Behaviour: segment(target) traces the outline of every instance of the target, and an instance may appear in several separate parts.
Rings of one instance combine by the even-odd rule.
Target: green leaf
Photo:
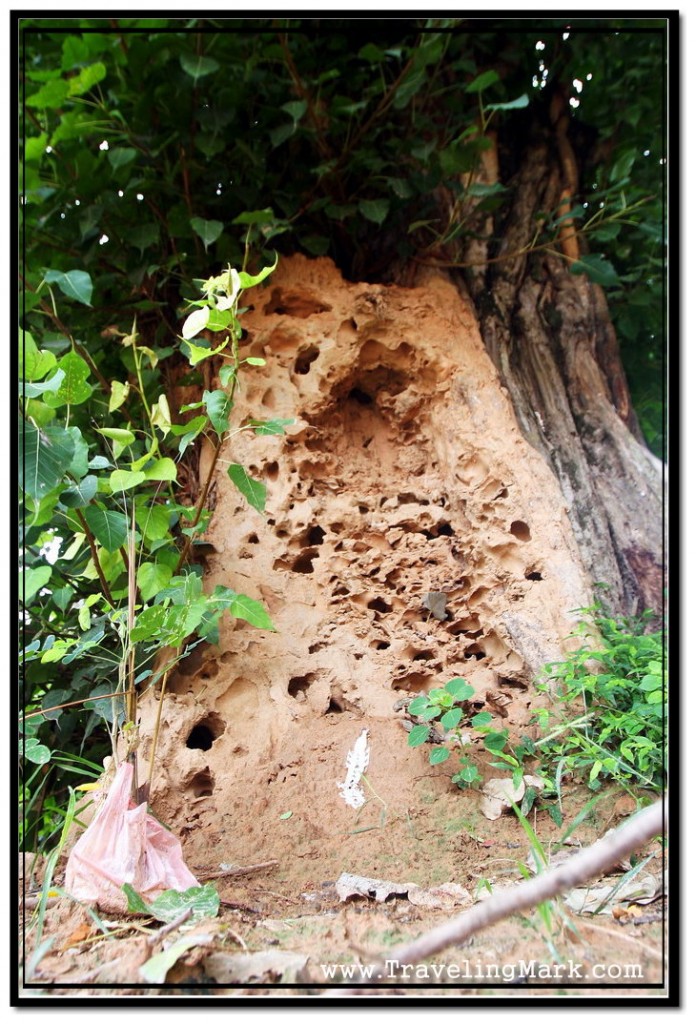
[[[151,640],[155,640],[165,645],[170,642],[175,642],[179,634],[175,634],[177,623],[181,618],[181,611],[176,608],[167,608],[162,605],[158,605],[154,607],[145,608],[138,616],[135,624],[130,633],[130,639],[135,643]]]
[[[489,104],[484,107],[484,110],[489,111],[502,111],[526,108],[529,104],[529,97],[527,93],[524,93],[512,101],[501,103]]]
[[[152,466],[149,466],[144,472],[145,479],[149,480],[164,481],[175,481],[177,478],[177,468],[175,463],[170,457],[158,459]]]
[[[500,81],[500,77],[497,71],[490,69],[475,77],[473,81],[468,84],[465,89],[466,93],[481,92],[492,85]]]
[[[38,349],[31,334],[27,331],[20,331],[19,358],[19,378],[33,382],[41,380],[56,364],[55,355],[51,352]]]
[[[213,332],[217,332],[228,328],[234,319],[231,310],[210,309],[207,325],[207,329]]]
[[[244,225],[255,224],[267,224],[272,222],[276,219],[275,214],[272,208],[265,208],[258,210],[245,211],[237,216],[232,222],[234,224],[240,224]]]
[[[215,59],[208,57],[184,53],[180,55],[180,63],[184,71],[197,83],[198,79],[215,72],[219,69],[220,65]]]
[[[212,392],[204,391],[203,398],[208,416],[212,425],[220,438],[227,430],[229,425],[229,418],[232,407],[232,402],[225,392],[221,390],[217,390]]]
[[[467,194],[476,197],[486,197],[499,194],[507,191],[506,187],[497,182],[492,183],[474,182],[467,188]]]
[[[121,382],[117,380],[111,380],[111,392],[108,410],[110,413],[115,411],[123,405],[129,394],[130,388],[130,384]]]
[[[430,765],[436,765],[442,763],[448,759],[450,755],[450,751],[448,747],[441,745],[430,751],[429,760]]]
[[[91,277],[86,271],[76,270],[65,272],[54,270],[45,270],[43,279],[50,284],[55,283],[66,296],[90,307],[93,288]]]
[[[57,408],[63,405],[78,405],[84,403],[92,394],[92,386],[86,382],[90,374],[90,368],[84,359],[76,353],[71,351],[61,358],[58,364],[58,369],[63,371],[65,377],[55,394],[46,395],[45,402],[49,407]]]
[[[197,217],[193,217],[190,221],[191,226],[196,233],[202,240],[207,251],[208,247],[220,237],[224,227],[223,223],[217,220],[207,220]]]
[[[577,275],[585,273],[591,281],[605,288],[610,287],[620,286],[621,282],[612,263],[603,255],[595,254],[587,254],[571,264],[570,272]]]
[[[238,464],[234,463],[228,468],[228,475],[237,488],[253,508],[260,512],[264,512],[266,497],[266,486],[262,483],[251,478],[244,467]]]
[[[102,62],[97,62],[81,69],[77,75],[69,79],[69,96],[81,96],[95,85],[106,77],[106,67]]]
[[[471,726],[478,729],[489,724],[493,719],[493,715],[489,712],[485,711],[479,713],[472,717],[471,722]]]
[[[136,507],[136,522],[146,539],[151,542],[165,539],[169,535],[170,527],[171,512],[166,506],[160,505]]]
[[[258,435],[262,436],[271,435],[284,435],[286,426],[293,423],[293,419],[276,419],[274,420],[263,421],[251,420],[247,425],[254,427],[254,432]]]
[[[44,745],[35,737],[30,737],[25,739],[22,745],[22,754],[25,759],[36,765],[44,765],[51,761],[51,752],[49,748]]]
[[[427,76],[423,69],[413,70],[404,80],[395,92],[394,105],[395,109],[400,110],[404,109],[413,97],[427,81]]]
[[[280,109],[289,114],[295,124],[301,120],[307,109],[307,102],[304,100],[297,100],[293,101],[290,101],[282,105]]]
[[[484,747],[489,751],[497,753],[501,752],[507,743],[508,737],[507,731],[501,732],[494,732],[485,736],[484,741]]]
[[[445,691],[453,696],[457,701],[466,700],[473,696],[475,692],[474,688],[461,677],[455,677],[448,682],[444,687]]]
[[[118,170],[132,162],[137,157],[137,151],[133,148],[120,146],[109,150],[107,156],[111,165],[114,170]]]
[[[621,180],[627,178],[630,174],[638,154],[635,149],[631,149],[620,156],[611,168],[609,176],[609,180],[613,183]]]
[[[430,705],[428,698],[424,696],[416,697],[408,704],[408,713],[417,717],[422,715],[427,710]]]
[[[291,137],[292,137],[296,130],[296,124],[294,123],[285,123],[270,130],[269,135],[271,146],[274,149],[279,147]]]
[[[234,599],[229,605],[228,609],[231,616],[245,620],[255,627],[271,631],[276,631],[267,611],[261,603],[244,595],[237,594]]]
[[[214,348],[205,347],[197,345],[190,341],[186,341],[187,351],[187,356],[191,365],[195,366],[207,359],[217,354],[227,348],[228,340],[226,337],[218,347]]]
[[[127,519],[124,513],[104,509],[95,505],[90,505],[85,510],[83,515],[91,531],[99,543],[109,552],[115,552],[125,543],[127,536]]]
[[[20,574],[20,593],[23,585],[23,596],[24,604],[28,605],[34,596],[49,582],[52,572],[51,566],[46,565],[28,569],[24,569]]]
[[[279,256],[276,252],[274,263],[270,266],[265,268],[255,275],[250,275],[245,272],[239,272],[240,287],[243,289],[254,287],[267,278],[277,268]]]
[[[441,719],[441,726],[447,731],[455,728],[460,722],[463,716],[463,712],[461,708],[453,708],[444,714]]]
[[[376,224],[381,225],[389,212],[390,204],[388,199],[366,199],[359,202],[359,210],[365,218]]]
[[[62,493],[60,497],[61,504],[69,508],[84,507],[90,503],[97,493],[98,485],[97,477],[92,475],[86,475],[76,484]]]
[[[152,598],[167,586],[172,576],[172,569],[164,564],[148,562],[140,563],[137,573],[137,583],[142,597],[144,601],[148,601]]]
[[[19,478],[20,486],[30,497],[40,500],[59,483],[69,468],[75,452],[75,443],[72,436],[60,426],[50,426],[39,430],[30,423],[21,419],[19,431],[20,448],[19,469]]]
[[[113,441],[120,445],[122,449],[127,447],[135,441],[135,436],[130,430],[123,428],[97,428],[97,432],[101,434],[108,439]]]
[[[66,586],[53,591],[52,596],[53,601],[64,614],[70,603],[75,599],[75,592],[72,587]]]
[[[144,472],[140,471],[124,470],[118,469],[111,473],[109,481],[112,493],[117,494],[137,487],[146,480],[146,476]]]
[[[328,252],[330,243],[329,238],[323,235],[314,234],[299,236],[299,241],[303,248],[313,255],[318,256],[323,256]]]
[[[358,52],[358,58],[374,63],[382,62],[385,58],[385,53],[373,43],[368,43],[361,48]]]
[[[415,725],[408,734],[408,747],[415,747],[424,744],[429,734],[429,727],[426,725]]]
[[[64,370],[57,370],[49,380],[42,383],[24,383],[21,387],[21,393],[24,398],[28,400],[49,392],[54,393],[58,391],[64,381],[65,375]]]
[[[47,133],[43,132],[38,136],[26,138],[24,146],[24,158],[26,162],[40,162],[45,154],[46,147],[48,140]]]
[[[67,81],[59,78],[48,82],[44,85],[35,93],[26,98],[26,106],[47,109],[54,109],[60,107],[68,95],[69,89],[69,85]]]
[[[139,249],[141,256],[145,249],[158,243],[160,238],[160,230],[157,224],[146,224],[148,223],[130,227],[127,236],[127,241],[134,247]]]

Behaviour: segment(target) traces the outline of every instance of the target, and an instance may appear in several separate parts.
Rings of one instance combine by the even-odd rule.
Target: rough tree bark
[[[545,251],[526,252],[536,234],[539,212],[557,216],[569,175],[557,137],[550,131],[531,140],[521,154],[519,168],[509,183],[511,196],[502,230],[483,247],[479,240],[470,251],[476,260],[493,259],[467,274],[467,286],[476,306],[482,338],[510,396],[522,432],[549,465],[559,481],[587,573],[594,582],[607,585],[602,599],[613,614],[636,614],[647,608],[661,612],[665,582],[663,571],[663,465],[644,445],[632,406],[603,289],[569,270],[570,257]]]

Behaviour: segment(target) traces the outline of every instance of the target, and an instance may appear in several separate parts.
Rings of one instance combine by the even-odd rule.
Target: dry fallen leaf
[[[293,983],[308,961],[308,955],[273,950],[250,953],[241,953],[229,954],[221,952],[212,953],[204,961],[205,972],[218,983],[225,985],[261,981],[265,979],[278,980],[287,983]]]
[[[414,905],[439,909],[444,909],[456,906],[469,906],[472,902],[470,895],[464,888],[456,883],[443,883],[428,890],[413,882],[402,883],[360,876],[344,872],[336,882],[336,890],[342,902],[354,896],[361,896],[384,903],[390,896],[405,897]]]
[[[61,946],[61,950],[66,950],[73,946],[78,945],[93,934],[93,926],[86,922],[74,929]]]

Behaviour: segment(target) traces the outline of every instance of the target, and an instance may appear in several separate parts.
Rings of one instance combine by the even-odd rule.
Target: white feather
[[[352,808],[359,809],[365,802],[365,796],[360,787],[360,780],[367,768],[370,754],[367,742],[368,729],[364,729],[358,737],[353,747],[349,752],[346,761],[347,773],[344,782],[337,785],[346,804]]]

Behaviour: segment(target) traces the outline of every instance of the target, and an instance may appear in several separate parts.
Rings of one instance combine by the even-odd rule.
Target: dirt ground
[[[369,825],[370,804],[348,830],[338,826],[322,845],[302,839],[302,814],[278,822],[276,841],[256,850],[258,866],[220,861],[221,848],[202,836],[191,835],[183,842],[187,862],[201,882],[223,871],[248,870],[212,880],[222,900],[218,917],[163,933],[161,923],[125,915],[90,915],[68,898],[59,898],[47,908],[42,941],[52,940],[23,993],[25,997],[186,996],[199,997],[336,996],[337,986],[360,980],[349,971],[389,956],[390,949],[461,913],[475,900],[521,880],[531,848],[517,820],[507,815],[492,823],[479,815],[473,794],[454,792],[437,796],[426,774],[407,815],[389,815]],[[533,996],[660,996],[667,981],[663,951],[665,898],[647,904],[613,903],[613,913],[576,914],[557,900],[545,918],[539,910],[498,923],[431,958],[428,978],[421,964],[405,977],[394,967],[385,987],[361,990],[365,995],[443,997],[493,996],[517,1000]],[[403,893],[379,902],[368,896],[340,900],[335,883],[344,871],[399,883],[417,883],[442,899],[438,908],[414,904]],[[609,791],[572,835],[584,845],[618,824],[631,807],[624,797]],[[166,975],[165,986],[146,984],[139,971],[150,958],[186,935],[192,943]],[[537,831],[550,854],[561,832],[543,812],[536,820]],[[22,938],[30,964],[36,940],[36,912],[27,909]],[[655,854],[647,870],[659,877],[665,865],[660,844],[654,841],[639,856]],[[566,796],[567,820],[587,802],[587,792],[580,789]],[[454,899],[436,887],[454,881],[467,891]],[[449,969],[448,987],[433,987]],[[624,872],[619,867],[608,883],[614,884]],[[348,998],[360,999],[361,993],[352,989]],[[107,927],[108,937],[99,930],[97,920]]]

